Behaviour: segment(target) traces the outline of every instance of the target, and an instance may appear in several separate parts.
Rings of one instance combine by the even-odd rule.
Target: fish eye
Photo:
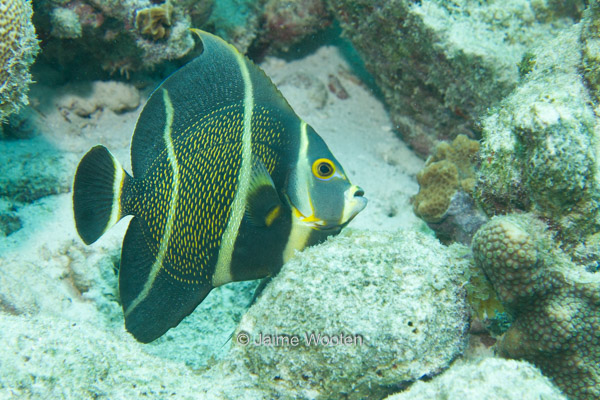
[[[335,167],[332,161],[328,159],[322,158],[317,160],[313,163],[312,168],[313,173],[317,178],[322,179],[329,179],[335,172]]]

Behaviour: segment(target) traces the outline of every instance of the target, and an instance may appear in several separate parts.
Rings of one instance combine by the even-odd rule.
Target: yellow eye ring
[[[315,161],[312,166],[312,171],[315,177],[322,179],[328,179],[332,177],[335,172],[335,166],[331,160],[323,158],[320,158]]]

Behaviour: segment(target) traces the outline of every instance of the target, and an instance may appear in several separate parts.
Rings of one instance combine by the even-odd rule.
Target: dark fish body
[[[317,133],[297,116],[263,72],[224,41],[207,33],[199,32],[204,49],[201,55],[168,78],[152,94],[139,117],[131,143],[132,176],[126,173],[105,147],[97,145],[84,156],[75,175],[73,197],[76,227],[84,242],[91,244],[125,215],[133,215],[123,243],[119,280],[119,286],[126,327],[140,342],[150,342],[175,326],[203,300],[212,288],[233,281],[256,279],[274,275],[294,252],[339,232],[366,204],[361,189],[350,184],[341,167]]]

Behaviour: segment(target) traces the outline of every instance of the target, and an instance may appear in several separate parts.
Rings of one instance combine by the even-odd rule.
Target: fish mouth
[[[368,199],[364,197],[364,190],[358,186],[352,185],[344,194],[345,198],[345,202],[343,214],[342,219],[340,219],[344,222],[340,226],[345,226],[359,213],[367,206]]]
[[[325,220],[319,218],[314,215],[306,216],[301,213],[296,207],[292,207],[294,217],[302,224],[316,230],[330,232],[339,231],[349,224],[355,216],[365,208],[368,202],[367,198],[364,197],[364,190],[358,186],[352,185],[344,194],[345,201],[341,218],[335,223],[329,223]]]
[[[351,222],[368,204],[368,199],[364,197],[364,190],[357,186],[353,185],[344,193],[345,199],[343,214],[340,220],[342,222],[335,224],[326,224],[325,221],[320,220],[311,224],[311,228],[323,231],[330,231],[341,230]]]

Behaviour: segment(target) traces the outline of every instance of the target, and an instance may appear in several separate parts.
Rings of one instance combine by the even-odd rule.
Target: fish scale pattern
[[[515,317],[515,321],[497,345],[498,352],[504,357],[528,360],[536,365],[560,387],[571,399],[588,400],[600,398],[600,287],[600,277],[571,262],[561,251],[553,248],[544,226],[528,215],[496,217],[481,228],[473,238],[473,251],[476,262],[485,272],[505,306]]]
[[[232,203],[238,188],[238,174],[241,164],[242,147],[241,140],[244,127],[243,104],[233,104],[215,110],[189,126],[179,135],[175,132],[174,148],[179,170],[179,196],[173,230],[163,267],[166,273],[176,281],[190,285],[201,285],[211,279],[221,245],[221,240],[229,218]],[[139,194],[136,204],[132,206],[136,215],[146,222],[145,236],[154,256],[158,254],[165,232],[172,193],[173,172],[166,148],[152,164],[145,179],[138,184],[136,190]],[[269,173],[273,173],[281,167],[281,155],[291,143],[281,123],[271,111],[263,107],[255,107],[252,121],[252,152],[263,160]]]
[[[272,114],[275,112],[264,107],[258,106],[254,110],[252,124],[253,129],[252,136],[252,153],[257,156],[263,161],[268,172],[272,175],[280,170],[281,157],[282,157],[291,144],[290,138],[290,134],[285,132],[284,127],[278,116]]]
[[[243,113],[239,106],[232,105],[216,111],[206,116],[199,124],[195,124],[183,134],[179,135],[173,144],[178,170],[178,196],[175,212],[172,232],[163,267],[165,272],[176,281],[190,285],[201,285],[211,279],[221,243],[221,239],[229,218],[230,208],[237,190],[237,175],[240,167],[242,150],[241,137],[243,130]],[[142,184],[147,202],[141,206],[139,214],[144,220],[153,222],[149,226],[150,239],[155,243],[154,248],[158,249],[165,232],[173,188],[173,169],[165,149]]]

